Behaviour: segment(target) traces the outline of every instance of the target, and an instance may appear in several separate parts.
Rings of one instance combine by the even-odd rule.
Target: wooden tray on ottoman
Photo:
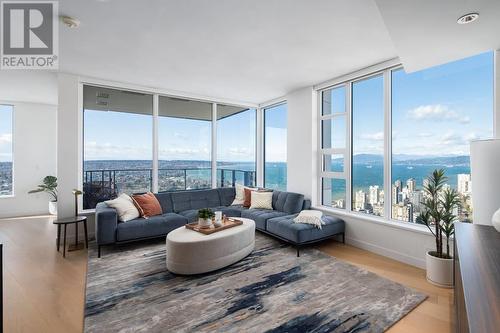
[[[227,218],[227,219],[223,221],[223,225],[219,227],[214,227],[213,223],[210,228],[201,228],[199,227],[197,222],[189,223],[184,226],[187,228],[207,235],[211,234],[230,228],[238,226],[243,224],[243,221],[235,219],[229,218]]]

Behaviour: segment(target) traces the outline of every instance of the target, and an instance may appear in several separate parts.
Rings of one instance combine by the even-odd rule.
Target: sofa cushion
[[[231,217],[240,217],[241,215],[241,210],[236,207],[232,206],[228,207],[224,206],[219,206],[217,207],[209,207],[213,212],[218,211],[222,211],[223,215],[225,215]],[[183,216],[187,218],[189,221],[189,223],[198,221],[198,209],[191,209],[193,210],[189,210],[178,212],[178,214]]]
[[[230,206],[234,200],[235,198],[235,188],[233,187],[226,187],[222,188],[218,188],[217,190],[219,194],[220,200],[220,205],[225,206]]]
[[[307,210],[311,209],[311,200],[309,199],[304,199],[302,210]]]
[[[298,244],[309,242],[328,237],[344,232],[345,228],[345,224],[343,220],[332,216],[323,216],[322,219],[324,223],[321,230],[310,224],[294,223],[293,219],[298,215],[296,214],[282,217],[274,218],[267,221],[267,231],[268,231],[276,235]]]
[[[178,212],[196,209],[216,207],[221,205],[219,197],[219,193],[217,189],[212,189],[208,190],[199,190],[176,192],[172,192],[171,195],[173,206],[174,212]]]
[[[173,213],[169,213],[162,215],[154,216],[147,219],[141,218],[118,224],[117,229],[117,241],[124,241],[142,238],[161,236],[165,235],[169,232],[179,227],[183,226],[187,223],[187,219],[180,215]]]
[[[172,213],[173,211],[173,206],[171,198],[171,193],[169,192],[162,192],[155,194],[155,195],[161,206],[163,213]]]
[[[178,214],[186,218],[188,218],[187,219],[189,223],[194,222],[198,220],[198,209],[193,209],[191,210],[187,210],[176,213]]]
[[[287,215],[286,213],[273,210],[259,209],[245,209],[241,211],[241,217],[251,219],[255,221],[256,228],[262,230],[267,230],[266,224],[267,220],[273,218]]]
[[[273,209],[290,214],[294,214],[298,213],[302,210],[304,201],[304,195],[296,193],[291,192],[273,191]]]
[[[211,208],[212,211],[222,211],[223,215],[225,215],[229,217],[240,217],[241,215],[241,207],[235,206],[230,206],[228,207],[224,206],[221,206],[217,207]]]

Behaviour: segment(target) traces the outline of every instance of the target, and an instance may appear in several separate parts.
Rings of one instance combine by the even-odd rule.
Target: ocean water
[[[470,174],[470,165],[464,165],[423,164],[415,163],[396,163],[391,166],[392,178],[391,182],[393,185],[396,180],[401,180],[404,185],[408,179],[413,178],[416,182],[417,189],[423,188],[423,182],[434,170],[443,168],[448,179],[446,183],[456,190],[457,186],[458,174]],[[382,164],[375,164],[358,163],[353,165],[352,175],[353,192],[360,190],[367,192],[370,186],[378,185],[380,189],[383,189],[384,170]],[[345,198],[345,188],[341,186],[336,186],[332,191],[332,199],[338,199]]]
[[[404,183],[412,177],[416,180],[417,188],[421,188],[425,178],[435,169],[444,168],[448,178],[447,183],[454,189],[457,185],[457,174],[470,174],[470,166],[466,164],[453,165],[449,164],[423,164],[416,161],[401,161],[392,164],[392,183],[399,179]],[[353,191],[368,190],[369,186],[377,185],[383,189],[383,164],[376,163],[353,163]],[[206,161],[159,161],[160,173],[160,178],[175,175],[174,169],[192,169],[187,171],[188,178],[197,179],[201,181],[210,182],[210,162]],[[85,161],[84,170],[138,169],[151,169],[152,161]],[[271,162],[265,164],[265,186],[270,188],[286,190],[287,165],[283,162]],[[243,171],[255,171],[256,167],[254,162],[218,162],[218,169],[236,170],[236,180],[243,181]],[[333,189],[336,198],[343,197],[345,192],[343,188],[338,186]],[[341,163],[333,161],[332,169],[336,170],[341,169]],[[224,171],[226,180],[231,176],[231,171]],[[221,170],[217,170],[219,181],[221,176]]]

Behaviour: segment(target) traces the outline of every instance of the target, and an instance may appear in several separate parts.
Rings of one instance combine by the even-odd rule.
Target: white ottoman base
[[[250,254],[254,249],[254,241],[252,243],[236,252],[228,255],[227,256],[201,262],[182,263],[178,262],[171,261],[167,259],[167,269],[171,272],[178,274],[187,275],[200,274],[209,272],[217,270],[228,266],[241,260]]]
[[[206,273],[212,271],[228,266],[244,258],[253,251],[255,243],[255,224],[253,220],[240,218],[244,224],[208,235],[202,234],[184,227],[177,228],[168,234],[166,240],[166,265],[168,270],[173,273],[186,275]]]

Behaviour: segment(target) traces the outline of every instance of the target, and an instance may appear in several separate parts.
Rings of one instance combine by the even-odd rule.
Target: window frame
[[[11,153],[12,157],[11,168],[11,194],[4,195],[0,195],[0,199],[4,199],[13,198],[16,196],[15,187],[16,182],[15,179],[15,145],[14,143],[15,131],[16,105],[11,102],[4,102],[0,100],[0,105],[11,107],[11,134],[12,138],[11,145]]]
[[[85,86],[105,88],[152,95],[153,102],[152,125],[151,135],[152,139],[152,192],[158,193],[158,167],[159,155],[158,128],[160,116],[159,113],[159,97],[170,97],[212,104],[211,139],[211,188],[217,188],[217,114],[217,106],[222,105],[240,107],[246,109],[242,112],[252,109],[255,113],[255,152],[254,156],[255,166],[255,186],[259,186],[259,162],[259,152],[261,151],[262,141],[259,141],[260,125],[260,115],[262,108],[257,104],[248,104],[231,101],[208,99],[201,97],[154,89],[150,89],[129,85],[116,84],[115,82],[109,82],[86,78],[78,81],[79,89],[78,99],[79,119],[79,157],[78,182],[83,189],[84,178],[85,146],[85,128],[83,98],[83,90]],[[83,213],[96,211],[94,209],[80,209]],[[83,207],[83,198],[79,198],[80,207]]]
[[[351,204],[349,199],[351,195],[350,186],[351,171],[350,169],[351,161],[350,153],[352,144],[350,140],[351,130],[351,121],[350,117],[351,111],[351,84],[347,81],[325,88],[319,91],[318,96],[319,100],[318,105],[318,117],[319,121],[318,130],[318,150],[319,154],[318,165],[318,174],[319,176],[317,181],[319,190],[317,197],[321,206],[327,207],[344,212],[351,210]],[[330,121],[340,117],[345,117],[345,148],[323,148],[323,121]],[[335,208],[323,204],[323,178],[344,180],[346,185],[345,198],[345,209]],[[334,113],[323,115],[323,94],[328,91],[342,87],[345,87],[345,107],[344,112]],[[342,155],[344,159],[344,165],[343,172],[324,171],[325,155]]]
[[[266,113],[268,110],[281,105],[286,105],[287,109],[287,138],[288,136],[288,105],[286,99],[276,103],[271,104],[261,108],[262,112],[262,187],[266,188],[266,175],[265,171],[266,167]],[[288,161],[285,161],[287,168],[287,175],[288,173]],[[288,142],[286,148],[288,150]],[[288,183],[287,181],[286,187],[288,187]]]
[[[352,173],[353,175],[352,164],[353,143],[352,138],[352,89],[354,83],[372,78],[381,75],[383,79],[384,95],[384,151],[383,162],[384,178],[383,182],[384,186],[384,196],[387,190],[391,185],[392,141],[392,85],[391,78],[392,71],[403,68],[402,64],[396,60],[389,60],[389,61],[362,69],[358,71],[324,83],[314,87],[317,94],[317,116],[318,120],[317,141],[318,152],[317,185],[317,195],[319,208],[336,212],[343,215],[353,216],[374,221],[386,222],[402,224],[402,221],[392,220],[391,211],[392,199],[384,197],[384,217],[353,211],[352,194]],[[344,157],[344,172],[325,172],[323,168],[324,156],[340,150],[338,149],[322,148],[322,139],[323,131],[322,120],[334,118],[336,114],[323,115],[323,93],[328,90],[336,88],[342,86],[346,86],[346,92],[345,113],[337,113],[341,115],[346,114],[346,145]],[[322,200],[323,188],[323,178],[345,179],[346,186],[345,191],[346,200],[344,209],[324,205]],[[425,227],[419,225],[418,228]]]
[[[398,58],[371,66],[320,84],[313,87],[317,95],[317,146],[318,150],[317,171],[317,209],[334,212],[344,216],[352,216],[364,220],[384,224],[388,224],[395,227],[425,232],[427,231],[426,226],[414,223],[398,220],[392,218],[392,197],[391,193],[392,167],[392,76],[393,72],[404,68]],[[384,154],[383,158],[384,166],[384,217],[352,211],[352,85],[355,82],[382,74],[384,82]],[[346,112],[348,112],[349,125],[346,132],[349,147],[344,161],[344,171],[346,179],[346,196],[345,209],[341,209],[323,205],[322,198],[322,178],[334,174],[323,172],[323,157],[327,154],[322,147],[322,120],[329,117],[323,115],[322,92],[342,85],[347,85],[346,95],[349,95],[349,99],[346,103]],[[493,96],[494,104],[492,112],[492,120],[493,138],[497,133],[498,109],[494,102],[498,99],[495,89],[496,80],[494,79],[493,85],[494,92]],[[494,78],[498,76],[497,52],[493,51],[493,74]]]

